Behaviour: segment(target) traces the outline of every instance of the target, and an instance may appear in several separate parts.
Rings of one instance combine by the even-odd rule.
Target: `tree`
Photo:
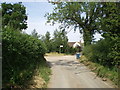
[[[23,6],[21,2],[13,4],[8,3],[10,4],[4,3],[2,3],[1,7],[2,5],[2,25],[4,29],[6,26],[9,26],[17,30],[19,29],[20,30],[26,29],[27,27],[27,21],[26,23],[27,18],[26,11],[26,7]]]
[[[98,13],[102,13],[100,11],[101,6],[102,7],[100,3],[90,2],[62,2],[58,3],[52,3],[56,5],[56,6],[53,11],[52,13],[48,13],[44,16],[46,16],[48,20],[47,23],[52,23],[54,26],[55,22],[61,23],[61,28],[68,28],[73,27],[75,31],[78,27],[81,34],[82,33],[83,33],[84,43],[84,45],[88,45],[91,44],[93,36],[94,33],[98,30],[99,26],[98,24],[100,15],[102,15]]]
[[[0,7],[0,31],[2,27],[2,9]]]
[[[110,53],[108,55],[112,61],[110,62],[114,65],[119,65],[120,61],[119,62],[120,58],[120,52],[119,54],[120,50],[120,32],[119,28],[120,24],[119,21],[120,23],[120,16],[119,18],[120,12],[120,2],[115,2],[113,3],[109,2],[105,2],[107,3],[103,3],[103,7],[105,8],[102,9],[104,14],[104,17],[101,18],[101,28],[104,32],[102,36],[105,38],[109,38],[110,40],[108,44],[109,44],[113,47],[110,48]]]
[[[119,24],[120,19],[119,15],[120,13],[119,8],[120,10],[120,3],[118,2],[111,3],[110,1],[110,3],[107,2],[102,4],[103,6],[102,12],[103,12],[104,17],[101,17],[101,29],[104,31],[103,36],[104,37],[108,37],[106,36],[110,37],[108,36],[112,37],[111,36],[117,37],[115,36],[120,36],[120,29],[119,31],[120,22]]]
[[[36,38],[40,38],[40,36],[35,29],[31,32],[31,36],[35,37]]]
[[[47,52],[51,52],[52,50],[52,45],[50,37],[51,39],[50,34],[48,31],[47,31],[44,37],[43,36],[44,42],[47,48]]]
[[[111,67],[119,66],[120,62],[120,33],[119,29],[120,23],[119,24],[120,20],[120,16],[119,18],[120,10],[119,12],[120,7],[120,3],[118,2],[104,2],[106,3],[101,3],[102,8],[101,9],[101,14],[99,26],[101,27],[99,27],[102,31],[101,35],[105,38],[102,40],[100,40],[94,44],[86,47],[84,49],[85,54],[88,58],[90,60],[97,62],[106,66]]]
[[[2,41],[2,35],[1,30],[2,32],[2,9],[0,7],[0,44]]]
[[[67,45],[68,39],[66,35],[67,33],[63,30],[58,31],[57,29],[56,31],[55,29],[54,33],[53,37],[54,35],[53,40],[53,47],[54,51],[55,51],[59,52],[60,48],[60,45],[63,45],[62,52],[65,53],[67,48],[68,43]]]

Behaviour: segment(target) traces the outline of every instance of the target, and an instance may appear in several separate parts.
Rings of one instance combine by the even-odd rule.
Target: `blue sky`
[[[47,25],[45,24],[47,20],[44,16],[45,14],[49,12],[49,13],[52,12],[54,6],[46,1],[42,2],[44,1],[38,2],[34,2],[38,0],[32,0],[32,2],[29,1],[25,2],[24,0],[23,4],[26,8],[27,13],[28,17],[27,24],[28,22],[28,26],[27,30],[25,30],[26,33],[31,34],[32,30],[35,29],[36,29],[37,32],[42,35],[46,35],[45,34],[48,30],[51,34],[51,37],[53,33],[56,28],[58,28],[59,24],[55,24],[54,26],[50,26],[48,23]],[[70,30],[72,31],[67,34],[68,38],[68,39],[70,42],[74,41],[78,41],[82,40],[83,42],[82,36],[79,32],[79,31],[74,32],[74,30]],[[11,2],[18,2],[21,0],[8,0],[10,1],[6,0],[2,0],[4,1]],[[95,40],[99,40],[100,36],[101,37],[98,33],[96,36],[95,34],[95,38],[98,38]]]
[[[58,28],[59,24],[55,24],[54,26],[50,26],[50,24],[45,24],[47,20],[44,16],[45,14],[49,12],[49,13],[52,12],[54,6],[51,4],[47,2],[23,2],[23,4],[27,9],[28,19],[27,23],[28,21],[28,28],[25,32],[29,34],[30,34],[33,29],[37,29],[36,30],[39,34],[43,35],[48,31],[51,33],[51,37],[53,33],[56,28]],[[79,41],[83,39],[79,37],[83,36],[77,31],[75,33],[73,29],[71,32],[67,34],[68,38],[70,42],[75,41]]]

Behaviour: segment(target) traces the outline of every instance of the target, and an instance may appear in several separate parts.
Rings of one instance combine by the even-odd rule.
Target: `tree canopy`
[[[92,50],[96,52],[95,53],[90,50],[88,50],[90,52],[85,55],[89,54],[91,58],[92,57],[95,57],[95,54],[99,60],[96,59],[97,58],[93,58],[90,60],[94,59],[97,63],[100,59],[100,62],[110,66],[111,65],[120,65],[117,63],[120,63],[119,61],[120,57],[120,33],[119,29],[120,23],[120,2],[62,2],[56,3],[52,2],[55,6],[52,13],[47,13],[46,16],[48,21],[46,22],[51,23],[54,25],[56,22],[61,24],[60,28],[64,29],[73,27],[75,31],[78,27],[81,34],[82,32],[83,36],[85,48],[86,46],[90,46],[90,44],[94,45],[89,48],[93,49],[97,49],[96,50]],[[97,33],[95,32],[99,32],[104,38],[104,39],[97,42],[96,43],[95,45],[91,43],[93,38],[93,34]],[[87,51],[87,49],[85,50]],[[94,48],[91,48],[92,47]],[[105,49],[106,48],[108,49]],[[105,53],[107,54],[104,54]]]
[[[120,20],[120,15],[119,17],[120,13],[120,10],[119,12],[120,7],[120,3],[118,2],[114,3],[103,3],[101,4],[105,7],[102,9],[103,13],[103,18],[102,16],[100,22],[101,20],[101,28],[104,32],[103,38],[104,37],[110,36],[108,37],[114,36],[115,38],[116,34],[118,36],[119,35],[120,37],[120,33],[119,29],[120,23],[119,24]]]
[[[35,28],[31,33],[31,37],[32,36],[35,38],[40,38],[40,36],[37,32]]]
[[[51,52],[52,50],[52,43],[50,35],[50,32],[47,31],[45,35],[45,36],[42,37],[44,43],[45,43],[47,50],[47,52]]]
[[[23,6],[21,2],[13,4],[9,3],[2,3],[1,7],[2,5],[2,24],[3,28],[7,27],[8,26],[13,27],[11,28],[22,30],[27,28],[27,21],[26,23],[27,18],[26,11],[26,7]]]
[[[101,14],[100,9],[102,7],[99,3],[91,2],[59,2],[61,3],[57,3],[52,13],[47,13],[46,16],[48,20],[47,22],[50,23],[55,24],[55,22],[61,23],[61,28],[68,28],[73,27],[75,31],[78,27],[81,34],[82,33],[83,33],[83,37],[84,39],[85,45],[87,45],[91,44],[93,36],[93,34],[97,31],[99,26],[98,27],[99,18]]]
[[[59,30],[55,30],[53,36],[54,36],[53,39],[54,50],[58,51],[56,52],[61,52],[59,51],[60,49],[60,45],[63,45],[62,52],[65,52],[66,48],[67,48],[68,38],[66,35],[67,33],[63,30],[57,31]]]

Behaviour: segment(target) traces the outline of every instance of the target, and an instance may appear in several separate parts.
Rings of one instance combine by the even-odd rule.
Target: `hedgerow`
[[[120,57],[119,49],[120,45],[119,39],[118,38],[114,40],[109,38],[107,38],[99,41],[95,44],[90,45],[85,47],[83,51],[83,52],[85,55],[89,60],[100,64],[111,68],[111,67],[118,66],[119,61]]]
[[[43,55],[44,55],[46,50],[44,44],[38,39],[26,34],[24,34],[18,31],[14,30],[10,28],[5,28],[7,29],[3,29],[2,38],[2,55],[3,55],[2,60],[2,71],[3,69],[2,75],[3,83],[3,87],[7,85],[8,83],[12,85],[23,85],[26,81],[30,79],[34,73],[35,69],[39,66],[43,59]]]

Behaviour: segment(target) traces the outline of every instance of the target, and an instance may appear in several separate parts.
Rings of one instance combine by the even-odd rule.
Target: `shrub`
[[[88,59],[94,62],[96,62],[102,65],[112,67],[110,66],[114,66],[119,62],[115,59],[117,58],[118,60],[119,56],[118,55],[116,56],[113,54],[111,53],[115,52],[119,53],[115,50],[116,49],[112,50],[115,43],[112,43],[114,42],[110,40],[112,39],[107,39],[109,38],[105,39],[99,41],[95,44],[90,45],[85,47],[83,51],[83,52],[85,55],[85,57],[86,55]]]
[[[3,39],[2,37],[3,48],[2,52],[3,56],[2,64],[3,74],[2,72],[3,85],[7,84],[8,83],[13,84],[17,84],[21,85],[27,81],[27,80],[31,78],[34,73],[34,71],[41,62],[41,59],[45,53],[45,47],[41,41],[36,38],[33,37],[29,35],[20,33],[19,31],[16,31],[10,28],[7,28],[3,30],[3,35],[2,33]]]

